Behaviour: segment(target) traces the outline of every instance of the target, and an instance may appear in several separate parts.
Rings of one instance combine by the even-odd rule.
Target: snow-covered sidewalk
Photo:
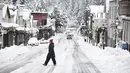
[[[83,42],[85,43],[80,43],[84,40],[83,39],[82,37],[78,37],[78,41],[81,46],[80,46],[81,48],[89,58],[98,68],[101,72],[102,73],[130,73],[130,68],[129,70],[130,66],[130,54],[127,50],[123,50],[120,48],[105,47],[105,50],[104,50],[101,48],[94,46],[93,46],[90,44]]]

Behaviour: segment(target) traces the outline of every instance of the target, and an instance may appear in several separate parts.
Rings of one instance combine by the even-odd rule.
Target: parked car
[[[67,39],[72,39],[73,35],[72,34],[68,34],[67,37]]]
[[[30,38],[28,42],[28,46],[38,46],[39,44],[39,42],[37,38],[35,37],[31,37],[33,38]]]

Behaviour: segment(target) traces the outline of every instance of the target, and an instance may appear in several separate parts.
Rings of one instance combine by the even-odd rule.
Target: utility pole
[[[90,22],[91,20],[90,25],[90,29],[92,32],[92,28],[93,18],[93,14],[91,14],[90,17]]]
[[[93,14],[90,14],[90,35],[89,33],[90,39],[92,42],[93,44],[93,24],[92,26],[93,22]]]
[[[103,29],[102,40],[104,41],[102,42],[103,46],[103,50],[105,48],[105,44],[103,43],[105,42],[104,39],[105,41],[104,31]]]
[[[117,27],[119,26],[119,22],[120,22],[118,18],[116,18],[115,23],[115,46],[114,47],[116,48],[117,41],[118,37],[116,36],[118,36],[117,31]]]

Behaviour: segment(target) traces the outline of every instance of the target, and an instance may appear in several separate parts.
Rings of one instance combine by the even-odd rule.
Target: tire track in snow
[[[63,36],[58,39],[58,44],[62,43],[61,42],[61,40],[63,40],[65,36],[66,35],[61,35]]]
[[[74,61],[76,64],[76,68],[75,66],[73,71],[76,71],[73,73],[91,73],[85,66],[85,64],[83,64],[81,59],[80,58],[81,54],[78,49],[79,49],[79,45],[78,44],[74,42],[75,44],[73,56],[74,57]]]
[[[10,72],[19,68],[29,63],[31,63],[31,60],[43,54],[45,52],[41,50],[39,51],[34,53],[28,54],[30,55],[26,54],[24,56],[22,55],[18,55],[14,60],[13,58],[14,62],[11,63],[6,65],[7,66],[2,66],[4,67],[0,68],[0,73],[10,73]]]
[[[89,61],[89,59],[87,57],[79,47],[79,45],[75,40],[74,42],[75,46],[74,49],[73,56],[75,64],[74,66],[73,73],[101,73],[91,61]]]
[[[12,71],[17,69],[23,66],[25,66],[26,64],[31,63],[31,61],[32,59],[36,58],[44,53],[43,50],[40,50],[34,53],[31,53],[31,54],[21,54],[15,57],[13,60],[10,61],[12,63],[7,63],[7,65],[4,64],[4,66],[1,66],[1,68],[0,68],[0,73],[10,73]],[[59,40],[57,45],[59,45],[64,37],[65,35],[64,35],[58,39]],[[53,68],[49,71],[50,73],[53,70]],[[11,61],[12,61],[12,62]],[[48,67],[47,67],[48,68]]]
[[[47,73],[52,73],[54,71],[55,67],[56,66],[52,66]]]

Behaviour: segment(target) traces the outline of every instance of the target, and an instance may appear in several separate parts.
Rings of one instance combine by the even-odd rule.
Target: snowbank
[[[102,73],[130,73],[130,69],[129,71],[130,65],[129,67],[130,61],[130,53],[126,50],[122,50],[124,49],[119,48],[105,47],[105,50],[104,50],[101,48],[94,46],[91,45],[91,44],[84,42],[82,37],[78,37],[81,39],[77,40],[78,41],[80,45],[82,45],[81,47],[84,52],[88,57],[96,66],[101,72]]]

